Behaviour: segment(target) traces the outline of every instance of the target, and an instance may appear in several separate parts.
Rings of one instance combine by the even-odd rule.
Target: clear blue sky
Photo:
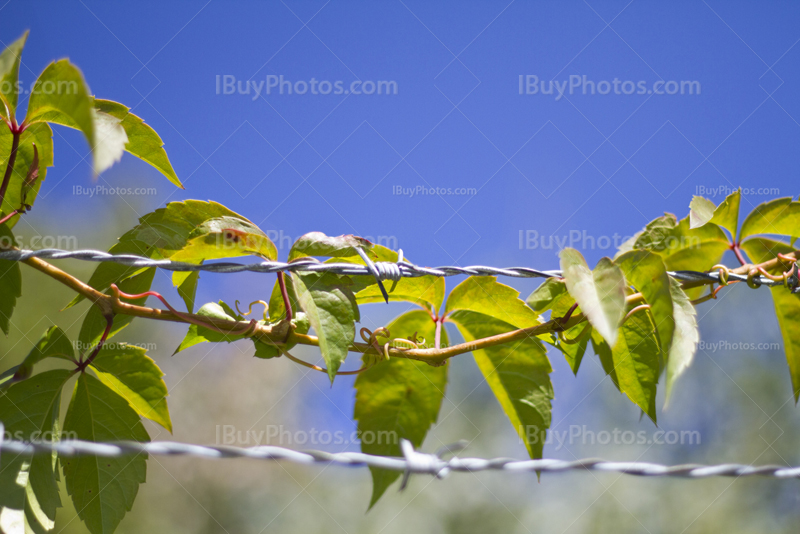
[[[49,60],[66,56],[82,68],[94,94],[126,103],[160,133],[186,192],[157,179],[158,193],[143,201],[147,208],[183,198],[216,199],[263,226],[293,239],[309,230],[391,238],[415,261],[428,264],[489,262],[555,268],[555,250],[519,248],[520,229],[540,244],[535,236],[600,236],[628,235],[665,210],[685,216],[691,196],[704,188],[777,188],[781,196],[796,195],[800,109],[796,15],[800,5],[717,2],[576,2],[446,3],[412,2],[189,2],[175,3],[59,2],[31,3],[11,1],[0,12],[0,38],[5,44],[31,29],[21,71],[24,83],[32,82]],[[43,187],[43,206],[59,197],[92,207],[109,199],[73,198],[74,185],[91,185],[88,165],[79,163],[88,149],[78,137],[60,131],[56,136],[56,164]],[[128,161],[100,179],[109,186],[135,186],[137,175],[154,174],[147,166]],[[559,82],[565,95],[520,94],[520,75],[527,93],[527,81]],[[367,92],[375,81],[394,94],[334,94],[337,80],[346,92],[359,79]],[[474,189],[467,194],[395,194],[397,188],[406,191],[428,188]],[[295,94],[312,80],[331,82],[331,94]],[[251,94],[224,94],[227,74]],[[745,195],[745,207],[777,195]],[[584,250],[590,262],[612,250]],[[283,77],[293,88],[271,87]]]

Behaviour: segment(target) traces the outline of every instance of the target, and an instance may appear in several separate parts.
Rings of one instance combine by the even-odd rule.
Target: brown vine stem
[[[51,277],[82,295],[100,308],[104,315],[120,314],[157,320],[186,323],[188,318],[210,324],[224,332],[240,332],[249,328],[249,335],[269,344],[280,346],[291,343],[313,346],[319,346],[318,337],[295,333],[287,321],[272,325],[261,325],[246,321],[232,321],[185,313],[175,314],[169,311],[130,304],[120,300],[118,295],[108,295],[95,289],[62,270],[43,260],[29,257],[24,263]],[[573,314],[566,322],[561,318],[556,318],[541,324],[443,348],[416,349],[410,348],[389,348],[390,357],[414,359],[434,365],[441,365],[449,358],[476,350],[568,329],[587,320],[583,314]],[[793,262],[800,250],[791,254],[765,262],[756,266],[747,264],[730,271],[739,274],[746,274],[755,267],[761,267],[768,271]],[[368,343],[353,342],[350,352],[375,355],[384,354]],[[644,300],[641,292],[626,296],[627,305],[634,305]],[[709,285],[711,281],[684,283],[685,288]]]

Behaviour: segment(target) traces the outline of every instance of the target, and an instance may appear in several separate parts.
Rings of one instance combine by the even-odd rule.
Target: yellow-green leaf
[[[519,292],[508,286],[497,282],[497,277],[479,276],[472,276],[454,288],[448,297],[445,311],[446,315],[457,310],[468,310],[486,315],[510,324],[519,329],[535,326],[541,322],[536,312],[519,298]]]
[[[28,31],[25,31],[22,36],[5,48],[0,55],[0,116],[9,119],[14,117],[20,90],[18,73],[22,52],[28,36]]]
[[[786,197],[765,202],[757,206],[747,217],[743,223],[739,237],[740,241],[749,236],[759,234],[771,234],[789,236],[800,236],[800,202],[793,201],[791,197]]]
[[[358,423],[362,452],[382,456],[401,456],[400,439],[407,439],[416,447],[420,447],[429,429],[437,420],[446,388],[449,365],[434,367],[422,362],[403,358],[391,358],[359,374],[355,382],[356,396],[354,416]],[[417,338],[434,339],[435,325],[426,311],[415,310],[399,316],[387,326],[393,338],[410,338],[416,334]],[[400,476],[399,472],[370,467],[373,481],[373,491],[369,507],[374,505],[392,483]],[[447,333],[442,330],[442,341],[447,345]]]
[[[541,342],[533,336],[524,339],[497,345],[473,351],[473,355],[479,368],[512,425],[524,443],[531,458],[541,458],[547,430],[551,423],[551,401],[554,395],[549,375],[552,369]],[[492,317],[471,311],[458,310],[447,319],[455,323],[465,340],[469,342],[513,330],[513,326]]]
[[[102,348],[93,361],[91,367],[96,373],[101,382],[127,401],[138,414],[156,422],[172,433],[172,425],[166,399],[168,394],[166,385],[163,380],[163,373],[154,361],[147,356],[145,348],[122,343]]]
[[[616,343],[618,328],[625,311],[625,278],[620,268],[607,258],[602,258],[592,272],[583,257],[576,249],[566,248],[560,252],[562,274],[565,280],[568,291],[579,305],[581,310],[598,333],[611,344]]]

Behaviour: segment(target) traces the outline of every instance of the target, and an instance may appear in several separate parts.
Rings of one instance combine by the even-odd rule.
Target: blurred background
[[[152,168],[129,155],[92,183],[87,144],[77,132],[54,128],[55,160],[34,209],[15,228],[23,244],[106,249],[142,215],[174,200],[216,199],[269,231],[284,259],[293,240],[308,231],[366,236],[422,264],[557,267],[560,246],[579,248],[591,265],[665,210],[683,217],[696,193],[717,202],[741,186],[743,212],[777,196],[797,196],[800,130],[800,4],[789,2],[520,2],[324,1],[234,2],[7,2],[0,5],[0,43],[4,46],[31,29],[19,75],[27,87],[51,60],[67,56],[82,69],[94,95],[124,103],[159,132],[185,191],[176,189]],[[158,457],[148,461],[148,480],[118,532],[264,533],[289,531],[362,533],[437,532],[796,532],[800,514],[798,482],[755,479],[668,480],[585,473],[555,475],[455,474],[442,481],[416,476],[405,493],[390,492],[367,514],[371,480],[367,470]],[[703,343],[657,428],[615,389],[594,356],[588,354],[576,378],[555,352],[553,428],[546,458],[600,457],[618,460],[799,465],[800,413],[794,405],[782,342],[768,291],[752,291],[741,284],[698,309]],[[352,377],[340,377],[331,389],[326,376],[280,360],[253,360],[251,343],[195,347],[172,357],[185,328],[138,321],[116,339],[151,344],[149,353],[165,372],[175,436],[149,423],[151,438],[215,444],[226,427],[241,432],[236,445],[272,444],[355,451]],[[425,451],[466,438],[468,455],[525,457],[525,449],[467,354],[454,360],[440,419],[426,440]],[[45,329],[56,323],[76,337],[86,306],[59,312],[72,296],[50,280],[24,269],[24,296],[17,305],[10,337],[0,340],[3,369],[19,362]],[[202,275],[197,302],[268,298],[273,277]],[[403,304],[365,306],[362,325],[374,329],[408,308]],[[85,532],[66,497],[55,532]],[[599,433],[645,432],[645,443],[601,442]],[[299,443],[311,432],[342,432],[343,442]],[[60,266],[88,280],[92,265],[62,261]],[[153,287],[178,301],[167,274],[161,272]],[[504,279],[527,297],[537,283]],[[678,442],[653,444],[658,430]],[[297,356],[318,361],[318,352],[297,350]]]

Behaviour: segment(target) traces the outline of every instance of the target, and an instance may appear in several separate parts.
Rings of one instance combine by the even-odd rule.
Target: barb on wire
[[[108,457],[142,454],[166,456],[185,456],[210,459],[245,458],[260,460],[285,461],[307,465],[319,463],[353,467],[376,467],[405,473],[405,480],[412,474],[428,474],[442,479],[451,472],[467,472],[488,471],[557,473],[571,471],[600,471],[642,476],[658,476],[692,478],[756,476],[760,475],[779,479],[800,478],[800,468],[774,465],[757,466],[738,464],[704,465],[699,464],[667,465],[645,462],[617,462],[598,459],[585,459],[570,461],[553,459],[519,460],[504,458],[486,459],[455,456],[444,460],[443,455],[456,453],[464,447],[462,442],[441,449],[435,455],[415,451],[411,443],[405,440],[400,441],[403,457],[384,457],[355,452],[332,453],[320,451],[300,451],[277,446],[264,445],[244,448],[231,446],[209,446],[171,442],[117,442],[101,443],[77,440],[25,442],[13,440],[0,440],[0,451],[3,455],[12,454],[27,456],[57,453],[63,457],[91,456]]]
[[[463,267],[454,266],[424,267],[412,264],[400,258],[398,262],[371,262],[367,265],[347,263],[321,263],[315,260],[299,260],[291,263],[277,262],[238,263],[234,262],[224,262],[193,264],[168,260],[159,260],[133,255],[113,255],[106,252],[88,249],[72,251],[57,249],[15,250],[0,251],[0,260],[23,261],[34,257],[48,260],[71,259],[95,262],[112,262],[133,267],[154,267],[172,271],[225,273],[248,272],[273,273],[282,272],[327,272],[343,275],[373,275],[379,282],[383,280],[397,281],[402,277],[418,277],[428,275],[443,277],[462,275],[473,276],[504,276],[518,278],[542,278],[561,277],[561,270],[540,270],[524,267],[500,268],[480,265]],[[678,281],[723,283],[731,281],[747,282],[752,287],[769,286],[788,286],[794,294],[800,292],[800,281],[797,274],[797,269],[793,269],[792,274],[788,279],[773,279],[767,276],[755,276],[721,272],[672,271],[668,274]]]

